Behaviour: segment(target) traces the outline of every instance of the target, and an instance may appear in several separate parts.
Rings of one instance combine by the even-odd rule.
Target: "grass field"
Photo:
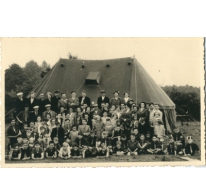
[[[103,162],[101,163],[108,162],[151,162],[172,161],[186,161],[182,159],[181,160],[181,156],[163,155],[149,155],[129,156],[117,156],[113,155],[107,158],[106,157],[102,158],[91,158],[81,159],[83,158],[77,159],[73,159],[63,160],[59,158],[55,159],[56,160],[46,159],[35,161],[36,160],[21,161],[21,163],[66,163],[64,162],[73,163],[82,163]],[[185,137],[189,135],[193,137],[194,141],[199,147],[201,146],[200,141],[200,122],[196,122],[198,121],[194,122],[190,122],[189,125],[190,126],[183,125],[185,126],[181,126],[180,122],[177,122],[180,128],[180,130],[183,134]],[[200,154],[196,152],[195,156],[189,157],[191,158],[200,160]],[[8,161],[6,158],[6,163],[19,163],[19,161]],[[6,138],[6,149],[9,140]],[[167,140],[165,140],[164,144],[164,148],[166,146],[167,142]]]

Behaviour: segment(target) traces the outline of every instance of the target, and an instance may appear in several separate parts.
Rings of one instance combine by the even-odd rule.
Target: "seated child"
[[[46,158],[53,158],[53,159],[57,157],[57,152],[53,141],[50,141],[49,144],[49,146],[47,147],[45,152]]]
[[[17,139],[17,141],[16,146],[17,144],[19,148],[22,148],[23,145],[23,141],[22,137],[19,136]]]
[[[138,152],[139,156],[141,154],[147,154],[148,143],[147,143],[145,139],[145,135],[143,134],[140,135],[140,140],[138,142],[138,146],[139,150]]]
[[[58,155],[61,148],[61,145],[59,144],[58,137],[54,137],[53,141],[54,139],[54,146],[57,152],[57,156]]]
[[[116,146],[116,142],[118,141],[118,137],[120,140],[120,138],[123,133],[123,131],[122,131],[120,123],[118,121],[116,128],[114,128],[113,134],[111,140],[112,138],[112,145],[115,146]]]
[[[33,135],[36,142],[39,136],[38,129],[36,127],[33,132]]]
[[[71,144],[72,146],[77,143],[78,135],[78,133],[76,125],[74,125],[73,124],[72,129],[69,134],[69,136],[71,140]]]
[[[132,132],[135,136],[135,140],[138,141],[140,140],[140,136],[139,133],[138,128],[133,128]]]
[[[81,116],[79,114],[76,118],[75,124],[73,124],[77,127],[80,125],[82,125],[81,118]]]
[[[117,155],[124,155],[124,150],[121,145],[121,143],[117,143],[117,144],[114,149],[113,153]]]
[[[21,129],[22,137],[22,138],[26,137],[26,131],[28,127],[27,123],[24,123],[23,125],[23,129]]]
[[[45,133],[44,138],[43,136],[44,148],[44,152],[49,145],[50,140],[51,142],[51,138],[49,134],[49,133]]]
[[[107,147],[106,147],[104,142],[100,144],[101,145],[97,147],[97,157],[108,157],[109,156],[109,152],[107,151]]]
[[[128,143],[127,138],[125,134],[122,134],[120,138],[122,139],[120,139],[121,141],[121,146],[124,150],[127,149],[127,141]]]
[[[21,147],[20,149],[17,143],[15,145],[14,143],[13,149],[12,147],[9,153],[9,160],[20,160],[21,158]]]
[[[41,126],[40,129],[40,133],[37,135],[42,138],[45,136],[46,132],[46,131],[45,127]]]
[[[198,145],[194,143],[192,137],[193,136],[188,136],[187,139],[188,142],[185,147],[185,154],[191,156],[189,155],[193,156],[197,150],[198,153],[199,151],[200,153],[200,150],[198,146],[196,146]]]
[[[118,117],[116,113],[115,112],[112,116],[111,120],[111,124],[113,127],[114,129],[116,127],[116,123],[118,119]]]
[[[38,142],[36,142],[33,149],[32,148],[32,152],[31,155],[33,160],[39,159],[43,159],[44,157],[44,152],[43,148],[40,147],[40,143]]]
[[[41,145],[39,146],[43,149],[46,149],[46,145],[44,141],[42,136],[39,136],[37,140],[37,142]]]
[[[33,150],[29,147],[28,142],[24,142],[23,145],[23,147],[21,149],[21,160],[27,160],[31,158],[31,152]]]
[[[163,154],[162,149],[162,148],[161,144],[157,138],[157,136],[155,135],[153,135],[151,144],[148,146],[147,152],[153,154],[158,154],[156,155]]]
[[[63,159],[67,159],[70,158],[70,145],[69,147],[68,143],[64,142],[59,152],[59,157]]]
[[[152,140],[152,137],[150,131],[147,131],[146,133],[145,140],[149,146],[150,143],[151,145]]]
[[[71,157],[76,158],[80,158],[81,156],[81,154],[79,148],[77,144],[75,144],[72,146],[71,153]]]
[[[135,138],[135,134],[133,133],[130,135],[130,139],[127,144],[127,155],[138,155],[138,152],[137,154],[138,150],[138,143]]]
[[[89,146],[92,147],[96,147],[96,143],[97,139],[96,140],[95,132],[93,131],[90,132],[89,142]]]
[[[34,136],[33,136],[31,128],[27,128],[26,133],[26,135],[22,137],[28,140],[32,137],[34,138]]]
[[[184,153],[183,150],[185,146],[185,139],[182,133],[180,132],[178,127],[175,127],[174,132],[172,135],[173,138],[176,146],[177,146],[177,153],[181,155]]]
[[[32,137],[30,137],[29,140],[29,147],[32,149],[34,146],[35,139]]]
[[[40,127],[42,126],[41,117],[42,116],[38,116],[37,118],[37,122],[35,122],[35,128],[39,129],[38,130],[38,133],[40,133]]]
[[[171,155],[175,155],[176,157],[177,153],[177,146],[175,144],[173,137],[169,137],[168,141],[169,139],[169,142],[164,152],[167,154]]]

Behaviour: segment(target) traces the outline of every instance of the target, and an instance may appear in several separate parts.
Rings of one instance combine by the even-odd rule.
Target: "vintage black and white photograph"
[[[5,137],[2,141],[3,152],[2,157],[5,166],[19,167],[32,166],[50,167],[54,166],[92,166],[97,163],[104,166],[111,164],[119,166],[125,165],[130,163],[134,165],[200,165],[205,163],[204,137],[204,81],[204,38],[2,38],[1,42],[4,85],[4,112],[1,125],[3,134]]]

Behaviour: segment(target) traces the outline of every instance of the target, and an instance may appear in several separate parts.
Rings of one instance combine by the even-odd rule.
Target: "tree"
[[[22,68],[17,64],[13,63],[15,64],[12,64],[9,68],[5,70],[5,89],[7,92],[11,92],[12,90],[16,92],[17,90],[18,92],[19,87],[23,85],[23,84],[26,80],[26,76],[25,76],[23,68]]]
[[[42,63],[41,68],[42,70],[40,75],[42,79],[51,69],[50,64],[49,64],[44,60]]]

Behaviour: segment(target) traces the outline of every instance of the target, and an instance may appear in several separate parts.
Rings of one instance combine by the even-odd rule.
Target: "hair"
[[[107,118],[106,121],[110,121],[110,118]]]
[[[54,123],[57,125],[60,125],[60,123],[58,122]]]
[[[126,92],[122,95],[128,94],[129,97],[129,94],[130,93]]]
[[[119,91],[114,91],[113,96],[116,92],[119,96]]]
[[[141,108],[141,104],[143,103],[144,105],[144,107],[146,107],[146,103],[144,102],[142,102],[139,104],[140,109]]]
[[[159,103],[154,103],[154,105],[158,105],[159,107]]]
[[[133,127],[133,132],[136,128],[137,130],[139,129],[135,127],[134,129]]]
[[[82,122],[83,120],[87,122],[88,121],[84,118],[83,117]]]
[[[72,125],[72,128],[75,128],[73,127],[77,128],[77,126],[76,125]]]
[[[61,96],[65,94],[66,96],[66,93],[61,93]]]
[[[148,106],[153,105],[155,104],[152,102],[148,104],[150,105]]]
[[[144,134],[140,134],[139,138],[140,137],[142,136],[145,137],[145,135]]]
[[[77,93],[75,91],[71,91],[71,95],[73,93]]]
[[[157,138],[157,135],[153,135],[152,138],[155,138],[153,137]]]
[[[54,144],[53,140],[52,142],[51,140],[49,143],[50,146],[50,144]]]

